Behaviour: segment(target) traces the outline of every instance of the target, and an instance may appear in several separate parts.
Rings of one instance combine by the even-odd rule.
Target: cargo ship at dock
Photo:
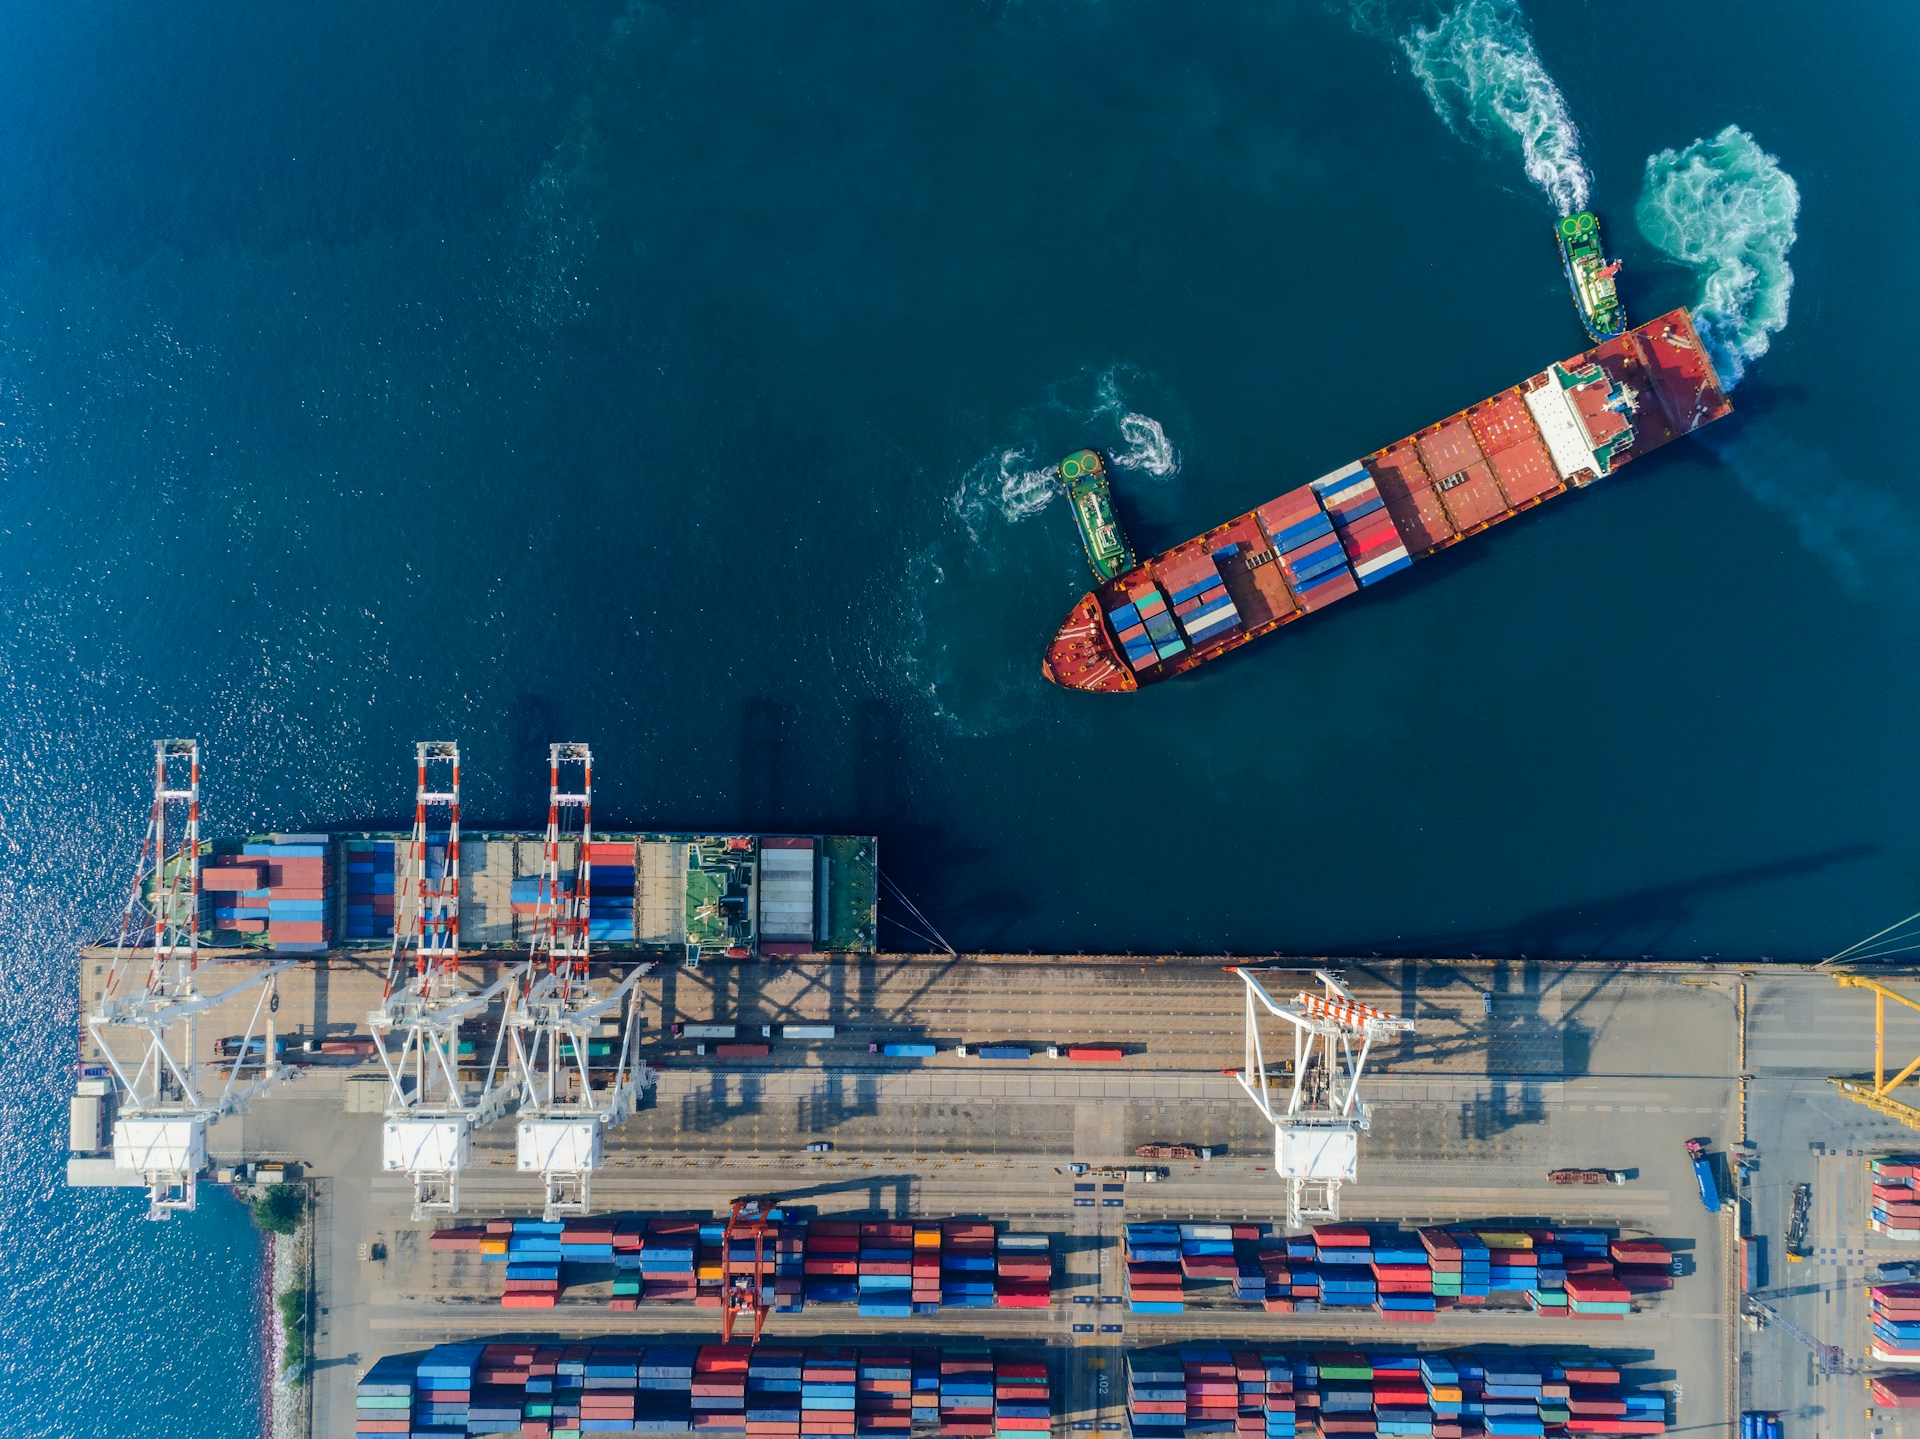
[[[592,877],[589,930],[596,952],[634,951],[635,957],[689,962],[869,953],[877,948],[878,843],[872,836],[595,832],[586,849]],[[397,926],[405,933],[417,896],[406,872],[410,835],[395,832],[355,831],[206,840],[202,843],[195,886],[201,944],[210,949],[253,949],[284,954],[389,950]],[[540,911],[546,837],[538,831],[482,830],[459,837],[459,948],[478,957],[527,949],[534,939]],[[560,840],[560,866],[570,874],[581,860],[579,840]],[[431,874],[444,865],[445,849],[435,844],[425,857]]]
[[[1731,406],[1688,312],[1679,308],[1548,368],[1452,416],[1287,492],[1115,576],[1079,599],[1048,645],[1041,672],[1063,688],[1122,694],[1183,673],[1406,569],[1414,562],[1611,473],[1622,465],[1729,413]]]

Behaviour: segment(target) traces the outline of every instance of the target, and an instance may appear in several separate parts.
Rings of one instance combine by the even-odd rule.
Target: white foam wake
[[[1116,466],[1163,479],[1178,471],[1178,457],[1160,421],[1128,408],[1120,391],[1116,370],[1108,370],[1100,375],[1097,392],[1099,413],[1118,416],[1117,427],[1126,448],[1115,448],[1110,455]]]
[[[1057,491],[1052,470],[1036,465],[1034,452],[1026,447],[1009,447],[976,463],[963,476],[948,505],[976,542],[981,538],[982,527],[991,513],[1012,524],[1039,513],[1049,505]]]
[[[1786,256],[1795,239],[1800,196],[1794,180],[1745,132],[1731,124],[1714,137],[1650,156],[1635,213],[1639,229],[1650,243],[1698,272],[1702,288],[1693,315],[1728,389],[1738,382],[1750,362],[1767,352],[1772,336],[1786,326],[1793,276]]]
[[[1518,141],[1527,177],[1545,193],[1561,215],[1586,209],[1591,181],[1580,152],[1579,135],[1565,98],[1542,64],[1518,7],[1510,0],[1466,0],[1431,28],[1416,26],[1400,39],[1415,74],[1441,118],[1459,135],[1471,130]],[[1378,8],[1362,6],[1354,11],[1355,22],[1367,29],[1378,23]]]

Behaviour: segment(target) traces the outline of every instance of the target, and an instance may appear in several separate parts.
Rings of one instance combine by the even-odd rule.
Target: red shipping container
[[[266,866],[267,885],[272,888],[289,887],[318,887],[323,884],[327,864],[323,857],[298,857],[286,859],[268,859]]]
[[[245,866],[237,864],[204,864],[200,876],[200,888],[206,891],[224,893],[257,889],[265,887],[261,877],[264,866]]]
[[[275,919],[270,922],[268,931],[270,940],[297,943],[324,942],[327,938],[325,921],[288,921]]]

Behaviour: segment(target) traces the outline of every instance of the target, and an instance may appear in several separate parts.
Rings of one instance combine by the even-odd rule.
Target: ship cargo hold
[[[1052,1398],[1044,1353],[999,1352],[982,1346],[856,1348],[764,1343],[751,1347],[624,1338],[559,1344],[525,1340],[442,1344],[422,1353],[382,1356],[361,1378],[355,1391],[355,1435],[426,1433],[548,1435],[589,1432],[617,1436],[697,1432],[801,1439],[802,1435],[862,1435],[916,1431],[985,1439],[1012,1433],[1048,1434],[1052,1426]]]
[[[1063,687],[1105,693],[1126,692],[1182,673],[1401,572],[1412,563],[1564,493],[1592,483],[1632,460],[1729,413],[1731,407],[1687,311],[1679,308],[1538,374],[1451,417],[1274,498],[1105,582],[1077,602],[1047,648],[1042,674]]]
[[[562,883],[569,886],[584,857],[589,867],[589,932],[594,948],[662,957],[748,958],[872,952],[877,946],[878,845],[873,836],[595,832],[583,856],[578,838],[561,840]],[[391,832],[337,832],[205,841],[198,881],[204,944],[298,953],[387,948],[417,905],[417,874],[409,881],[410,835]],[[525,949],[532,941],[541,908],[546,836],[538,831],[463,832],[459,850],[460,945],[470,951]],[[447,864],[444,846],[433,842],[423,857],[425,875],[436,882]]]

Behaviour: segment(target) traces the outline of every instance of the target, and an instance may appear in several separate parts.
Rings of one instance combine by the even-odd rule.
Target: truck
[[[263,1058],[267,1049],[267,1042],[264,1035],[247,1036],[231,1035],[220,1039],[218,1046],[220,1056],[230,1058],[241,1055],[244,1049],[245,1059],[256,1060]],[[283,1035],[274,1039],[273,1052],[277,1059],[285,1056],[288,1039]]]
[[[971,1046],[963,1043],[956,1046],[956,1054],[961,1057],[975,1057],[994,1060],[1028,1060],[1031,1056],[1031,1050],[1028,1046],[1012,1044],[994,1044]]]
[[[786,1024],[781,1027],[781,1038],[791,1040],[830,1040],[836,1037],[836,1026],[829,1024]]]
[[[1711,1162],[1706,1153],[1704,1141],[1697,1139],[1687,1139],[1685,1144],[1692,1166],[1703,1207],[1710,1213],[1721,1212],[1722,1202]]]
[[[888,1043],[869,1043],[867,1051],[871,1054],[880,1054],[889,1057],[930,1058],[935,1055],[936,1047],[932,1043],[918,1042],[890,1042]]]
[[[1563,1168],[1550,1171],[1548,1177],[1550,1182],[1559,1185],[1579,1185],[1624,1184],[1628,1181],[1624,1171],[1600,1168]]]
[[[1123,1177],[1127,1182],[1154,1183],[1165,1177],[1167,1170],[1150,1166],[1143,1167],[1136,1166],[1124,1168]]]
[[[1136,1151],[1136,1157],[1148,1159],[1211,1160],[1213,1156],[1212,1146],[1194,1146],[1182,1144],[1150,1143],[1139,1146]]]
[[[764,1058],[770,1054],[770,1045],[763,1042],[746,1042],[730,1043],[722,1042],[711,1045],[702,1043],[696,1045],[696,1053],[700,1055],[711,1054],[718,1059]]]
[[[1120,1046],[1106,1045],[1048,1045],[1045,1052],[1049,1059],[1065,1059],[1078,1062],[1118,1062],[1124,1058],[1124,1051]]]
[[[731,1024],[695,1023],[675,1023],[671,1029],[675,1037],[714,1040],[732,1040],[737,1037],[738,1026]]]

